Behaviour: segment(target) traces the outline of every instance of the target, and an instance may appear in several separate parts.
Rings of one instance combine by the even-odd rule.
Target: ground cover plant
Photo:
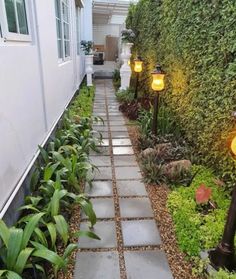
[[[18,222],[13,227],[7,227],[4,221],[0,220],[0,238],[1,242],[0,265],[0,274],[1,278],[57,278],[57,275],[60,270],[65,271],[69,262],[70,256],[77,248],[76,244],[70,242],[70,238],[84,236],[98,239],[100,238],[91,231],[78,231],[72,236],[69,230],[68,219],[69,221],[73,206],[79,205],[88,217],[92,228],[96,222],[96,216],[90,201],[82,192],[84,183],[91,182],[92,173],[95,168],[90,162],[88,157],[90,150],[95,150],[99,140],[95,137],[92,129],[92,125],[95,119],[91,117],[94,88],[87,88],[83,87],[79,94],[75,99],[71,106],[64,116],[53,140],[49,142],[46,148],[40,147],[41,157],[33,174],[31,184],[32,190],[32,194],[26,197],[25,204],[19,208],[22,213]]]

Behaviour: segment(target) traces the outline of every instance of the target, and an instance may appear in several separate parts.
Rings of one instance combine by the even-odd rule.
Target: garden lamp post
[[[152,88],[155,93],[154,100],[154,107],[153,116],[152,131],[153,135],[157,136],[157,122],[158,118],[159,100],[159,93],[164,90],[165,86],[164,81],[165,73],[162,69],[160,65],[157,65],[155,70],[151,73],[152,75],[153,80],[152,83]]]
[[[140,56],[135,59],[134,60],[134,71],[136,74],[136,82],[135,93],[134,98],[137,99],[138,95],[138,89],[139,77],[139,73],[142,72],[143,66],[142,68],[143,62]]]
[[[209,251],[209,256],[211,265],[217,270],[221,268],[225,268],[229,270],[230,271],[234,270],[236,266],[235,263],[235,255],[234,240],[236,229],[236,187],[235,185],[233,192],[231,201],[226,222],[222,239],[218,246],[213,250]],[[230,151],[233,158],[236,158],[236,136],[234,136],[232,140],[230,142]]]

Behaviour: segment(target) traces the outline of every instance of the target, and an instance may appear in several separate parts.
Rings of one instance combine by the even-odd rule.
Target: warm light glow
[[[236,156],[236,135],[231,142],[230,149],[231,147],[231,151],[234,156]]]
[[[155,91],[162,91],[164,88],[165,87],[164,80],[165,75],[163,74],[157,73],[153,73],[152,76],[153,76],[152,89]]]
[[[139,60],[135,60],[134,63],[135,63],[134,67],[134,71],[137,73],[143,72],[142,71],[142,67],[143,61]]]
[[[129,67],[131,63],[129,59],[128,62]]]

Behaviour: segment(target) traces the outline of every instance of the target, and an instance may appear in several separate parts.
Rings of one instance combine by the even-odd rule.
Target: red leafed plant
[[[195,197],[197,204],[203,204],[209,202],[210,198],[211,198],[212,190],[204,185],[205,184],[201,184],[196,190],[195,195]]]

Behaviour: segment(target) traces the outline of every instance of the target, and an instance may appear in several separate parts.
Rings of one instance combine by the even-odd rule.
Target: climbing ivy
[[[231,113],[236,110],[236,32],[234,27],[236,23],[236,2],[232,0],[141,0],[135,5],[131,5],[127,19],[127,28],[131,28],[136,34],[133,50],[134,56],[140,54],[145,62],[144,66],[145,70],[140,76],[143,94],[150,94],[151,72],[157,62],[163,66],[167,74],[166,79],[167,86],[164,95],[166,103],[175,113],[177,121],[184,132],[184,136],[200,162],[212,167],[226,179],[232,179],[235,175],[236,165],[230,157],[226,143],[228,135],[236,128]]]

